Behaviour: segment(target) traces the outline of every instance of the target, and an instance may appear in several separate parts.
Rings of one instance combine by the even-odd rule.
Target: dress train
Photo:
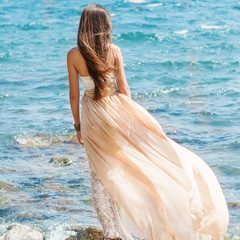
[[[167,137],[156,119],[152,117],[150,113],[130,98],[118,92],[114,75],[108,79],[113,82],[109,90],[109,95],[97,101],[93,101],[94,87],[94,81],[89,77],[81,77],[85,90],[84,95],[81,100],[82,104],[81,126],[84,145],[89,162],[93,171],[92,178],[93,199],[106,236],[115,237],[120,237],[125,240],[222,240],[227,231],[229,216],[227,205],[220,185],[212,170],[199,156]],[[104,193],[105,189],[108,194]]]

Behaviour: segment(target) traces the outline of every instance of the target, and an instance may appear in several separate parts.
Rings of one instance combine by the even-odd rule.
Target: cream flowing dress
[[[113,83],[108,89],[109,95],[97,101],[93,100],[94,88],[94,80],[89,76],[81,78],[85,91],[81,101],[82,105],[81,118],[81,126],[84,145],[91,170],[92,188],[92,194],[95,206],[104,231],[105,237],[120,237],[125,240],[223,240],[226,233],[229,221],[229,213],[222,189],[215,175],[209,166],[196,154],[167,137],[157,120],[145,109],[127,96],[118,92],[114,74],[109,74],[109,80]]]

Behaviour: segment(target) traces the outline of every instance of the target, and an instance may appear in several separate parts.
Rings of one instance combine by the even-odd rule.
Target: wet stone
[[[32,229],[28,226],[15,223],[9,226],[7,230],[9,230],[4,236],[0,237],[0,240],[44,240],[44,238],[42,234],[38,231]]]

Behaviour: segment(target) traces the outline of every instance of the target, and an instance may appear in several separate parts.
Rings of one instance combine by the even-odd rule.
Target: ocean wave
[[[224,29],[228,27],[225,25],[221,26],[213,25],[201,25],[201,28],[204,29]]]
[[[140,41],[147,41],[145,40],[157,41],[161,42],[163,38],[156,33],[151,33],[137,32],[126,32],[128,33],[117,34],[114,36],[113,37],[117,40],[123,40],[127,41],[131,40]]]
[[[9,94],[0,94],[0,99],[4,99],[9,97]]]
[[[148,61],[134,62],[129,66],[132,70],[132,67],[136,66],[141,65],[141,67],[149,67],[156,68],[163,67],[165,68],[170,67],[179,68],[190,67],[194,65],[199,66],[199,68],[203,68],[200,70],[207,70],[205,69],[211,70],[226,67],[224,68],[228,68],[232,67],[236,68],[240,65],[239,61],[232,61],[212,60],[198,60],[200,59],[185,60],[183,55],[182,60],[182,61],[175,60],[159,61],[158,60],[152,61]],[[189,72],[193,72],[190,70],[189,68]]]
[[[210,99],[222,96],[231,97],[229,98],[236,97],[240,97],[240,93],[237,89],[217,88],[213,90],[206,92],[193,92],[192,89],[195,89],[190,86],[182,87],[172,87],[168,86],[170,87],[165,87],[143,92],[133,92],[132,95],[136,100],[141,99],[156,98],[161,96],[166,95],[170,97],[184,97],[186,100],[180,103],[179,101],[180,106],[181,104],[185,109],[184,105],[190,105],[197,106],[206,103],[206,99]],[[204,116],[214,117],[218,116],[218,114],[213,112],[214,111],[202,111],[198,112],[193,113],[198,114]],[[236,105],[232,102],[231,102],[225,107],[229,106],[232,107]],[[226,113],[222,115],[229,115],[229,113],[225,112]]]
[[[74,235],[75,232],[73,231],[66,231],[66,228],[70,226],[68,223],[55,223],[54,225],[49,227],[48,232],[46,234],[47,239],[50,240],[65,239],[70,238],[70,236]]]
[[[49,25],[34,22],[30,22],[25,24],[15,24],[8,22],[2,22],[4,23],[0,23],[0,27],[3,28],[12,28],[22,30],[45,30],[50,28],[50,26],[47,26]]]
[[[64,143],[77,143],[77,139],[75,135],[64,136],[56,135],[56,136],[49,134],[37,134],[32,136],[26,135],[18,135],[14,137],[15,142],[19,144],[20,145],[33,148],[46,147],[52,145],[58,145]]]
[[[51,27],[45,24],[42,24],[34,22],[30,22],[30,23],[19,25],[18,25],[15,27],[21,30],[45,30],[50,28]]]
[[[153,4],[148,4],[147,7],[152,8],[158,7],[163,5],[163,3],[155,3]]]
[[[12,184],[6,183],[8,182],[0,181],[0,193],[4,193],[15,192],[17,190],[16,186],[15,186]]]
[[[173,87],[167,87],[159,89],[158,89],[146,92],[142,92],[132,93],[132,94],[136,99],[140,98],[151,97],[161,96],[163,94],[173,94],[178,93],[178,95],[180,91],[185,91],[185,88]]]
[[[194,111],[193,113],[196,115],[204,117],[212,117],[210,118],[215,117],[219,115],[215,113],[214,112],[205,110],[200,110],[202,111]]]
[[[10,50],[8,50],[8,51],[0,55],[1,62],[5,61],[9,61],[13,55],[13,52]]]
[[[188,30],[182,30],[180,31],[175,31],[174,33],[179,34],[182,35],[180,34],[184,34],[188,33]]]
[[[221,165],[223,166],[219,166],[218,169],[219,169],[224,173],[227,175],[232,176],[239,176],[240,174],[240,168],[236,166],[232,166],[228,165],[227,166]]]
[[[144,0],[128,0],[128,2],[135,3],[144,3],[146,1]]]

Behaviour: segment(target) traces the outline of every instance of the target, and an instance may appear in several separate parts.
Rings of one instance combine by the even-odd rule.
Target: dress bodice
[[[83,84],[84,88],[84,95],[87,96],[93,97],[94,95],[95,83],[91,76],[80,76],[80,78]],[[108,95],[115,93],[117,91],[116,80],[114,73],[110,73],[108,79],[111,83],[110,87],[108,87]]]

